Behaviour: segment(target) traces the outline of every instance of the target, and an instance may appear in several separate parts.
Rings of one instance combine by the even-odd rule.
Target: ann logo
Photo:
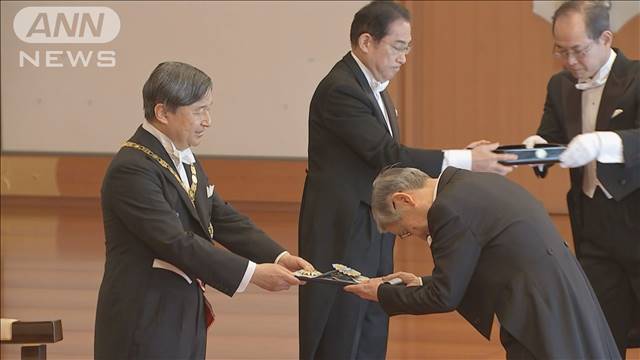
[[[85,39],[91,37],[95,38],[99,37],[102,32],[104,21],[104,13],[98,13],[98,19],[94,21],[89,13],[74,13],[73,17],[70,21],[64,13],[57,13],[54,21],[51,20],[46,12],[40,12],[37,16],[34,22],[26,35],[28,39],[41,35],[44,39],[51,38],[59,38],[63,36],[70,38],[76,37]],[[91,34],[87,34],[87,30],[91,30]],[[53,23],[53,32],[52,30]]]
[[[120,28],[120,18],[112,9],[105,7],[27,7],[20,10],[14,18],[14,31],[19,39],[25,42],[35,44],[53,43],[60,44],[96,43],[106,43],[111,41],[118,35]]]
[[[23,41],[30,44],[103,44],[112,41],[118,34],[120,30],[120,19],[116,12],[106,7],[27,7],[20,10],[14,18],[13,26],[16,36]],[[88,67],[93,64],[98,67],[115,67],[116,61],[116,54],[114,50],[90,50],[86,51],[65,49],[36,49],[32,51],[19,50],[19,67],[27,66],[52,68],[59,67]]]

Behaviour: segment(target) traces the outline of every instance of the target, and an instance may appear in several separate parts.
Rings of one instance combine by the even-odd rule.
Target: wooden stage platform
[[[98,199],[3,197],[1,206],[2,316],[24,320],[62,319],[64,340],[48,346],[49,359],[89,359],[93,357],[93,334],[96,299],[104,264],[104,236]],[[296,359],[298,350],[297,289],[272,294],[250,285],[246,292],[231,299],[211,289],[207,289],[207,295],[215,307],[217,315],[216,323],[208,338],[208,359]],[[494,324],[494,337],[489,343],[456,313],[416,317],[408,316],[393,317],[391,323],[388,359],[504,359],[504,353],[498,339],[498,327]],[[296,253],[298,204],[274,204],[236,203],[236,207],[247,214],[268,233]],[[396,242],[396,269],[425,274],[431,272],[432,264],[430,254],[426,244],[416,239],[407,239]],[[6,360],[19,358],[19,345],[2,345],[1,356]],[[564,236],[570,240],[567,216],[560,215],[553,218]],[[640,359],[640,350],[628,352],[628,359]]]

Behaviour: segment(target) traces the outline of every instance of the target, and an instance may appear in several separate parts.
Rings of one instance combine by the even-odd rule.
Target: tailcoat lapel
[[[393,137],[395,138],[397,142],[400,142],[400,133],[396,114],[396,110],[394,106],[390,96],[386,89],[381,95],[389,118],[389,122],[393,133]]]
[[[582,132],[581,96],[582,91],[576,89],[575,87],[576,81],[568,75],[563,78],[562,87],[564,106],[567,116],[567,131],[569,140]]]
[[[603,90],[602,99],[600,104],[596,122],[596,131],[605,131],[610,129],[611,117],[618,103],[619,99],[621,99],[625,91],[630,84],[632,78],[631,76],[625,77],[624,75],[629,73],[626,69],[628,61],[620,51],[617,51],[617,56],[612,66],[612,68]]]
[[[141,127],[140,126],[130,141],[146,147],[161,158],[167,162],[177,174],[177,171],[169,155],[159,141],[151,134]],[[161,172],[170,183],[177,188],[177,192],[191,215],[193,217],[198,220],[205,232],[205,234],[208,233],[207,228],[208,227],[202,226],[202,221],[181,182],[167,169],[162,166],[154,159],[145,154],[145,157],[155,165],[161,169]],[[206,184],[201,185],[199,180],[197,191],[204,186],[206,190]],[[135,151],[140,151],[138,150],[132,149]]]
[[[370,86],[366,79],[364,74],[350,53],[349,53],[343,57],[343,60],[351,70],[356,78],[363,91],[367,94],[367,98],[368,98],[374,110],[376,117],[379,122],[388,132],[388,128],[383,114]]]
[[[206,189],[208,184],[208,179],[205,174],[203,168],[200,163],[196,158],[196,163],[194,164],[196,168],[198,181],[196,192],[195,201],[196,210],[198,214],[198,218],[201,225],[206,234],[211,238],[212,234],[208,230],[210,222],[211,222],[210,217],[211,206],[209,206],[209,203]]]

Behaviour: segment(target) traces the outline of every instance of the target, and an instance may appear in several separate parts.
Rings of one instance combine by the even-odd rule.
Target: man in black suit
[[[609,7],[603,2],[583,2],[571,1],[560,6],[553,17],[554,54],[562,63],[566,70],[554,75],[549,81],[543,116],[536,135],[529,137],[523,142],[529,146],[541,143],[569,143],[567,151],[561,155],[560,166],[570,168],[571,186],[567,198],[576,254],[598,297],[621,354],[625,355],[629,330],[633,327],[640,328],[640,245],[639,237],[640,229],[640,62],[627,59],[619,49],[611,49],[613,35],[609,26]],[[547,174],[545,170],[536,172],[541,176]]]
[[[508,159],[510,155],[497,155],[490,151],[499,145],[476,142],[474,150],[428,150],[412,148],[401,145],[395,108],[385,88],[405,62],[410,49],[411,30],[409,13],[405,8],[392,2],[381,1],[368,4],[354,16],[350,35],[352,51],[344,56],[318,85],[310,104],[309,123],[308,170],[301,207],[299,226],[299,250],[301,255],[323,271],[331,269],[331,263],[341,263],[359,270],[368,276],[379,276],[393,271],[393,235],[378,233],[370,215],[371,182],[382,167],[398,163],[419,168],[436,177],[447,164],[479,171],[491,171],[505,174],[512,169],[498,164],[497,160]],[[386,353],[388,326],[388,318],[377,304],[370,304],[329,285],[309,284],[300,289],[300,359],[383,359]]]
[[[345,290],[379,303],[388,315],[441,313],[456,310],[478,331],[489,339],[495,313],[501,325],[500,338],[509,359],[619,359],[615,343],[594,293],[586,277],[542,205],[520,186],[498,175],[475,173],[449,166],[438,179],[431,178],[416,168],[392,168],[381,173],[374,182],[371,204],[374,218],[380,230],[392,232],[401,238],[413,236],[426,240],[430,245],[434,263],[433,275],[420,278],[410,273],[397,273],[359,285],[347,286]],[[405,284],[391,285],[382,281],[400,277]]]
[[[219,196],[190,149],[199,144],[211,123],[212,83],[208,75],[190,65],[176,62],[166,62],[157,66],[145,84],[143,90],[145,121],[114,157],[104,178],[101,197],[106,239],[106,264],[98,300],[95,330],[95,359],[205,359],[206,330],[214,315],[203,293],[205,283],[230,296],[243,291],[250,282],[269,291],[282,290],[301,283],[290,272],[302,268],[313,269],[309,263],[287,252]],[[230,251],[214,245],[218,241]]]

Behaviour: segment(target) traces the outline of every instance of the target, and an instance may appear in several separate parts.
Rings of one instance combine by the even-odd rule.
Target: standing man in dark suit
[[[319,84],[311,100],[309,119],[308,172],[303,195],[299,225],[299,252],[322,271],[331,270],[331,263],[341,263],[359,270],[366,276],[374,277],[393,272],[393,235],[378,233],[370,214],[371,184],[376,174],[385,166],[398,163],[419,168],[436,177],[447,164],[479,171],[491,171],[505,174],[512,169],[498,164],[497,160],[510,158],[510,155],[497,155],[490,151],[499,145],[477,142],[473,150],[428,150],[411,148],[401,145],[396,111],[386,90],[386,86],[404,64],[411,45],[410,15],[403,6],[387,1],[376,1],[367,5],[355,14],[350,33],[352,51],[344,56]],[[388,318],[377,304],[369,303],[329,285],[309,284],[300,289],[300,358],[305,360],[318,359],[383,359],[386,353],[388,326]]]
[[[437,179],[431,178],[416,168],[392,168],[381,173],[374,182],[371,204],[374,218],[380,230],[392,232],[401,238],[415,236],[426,240],[430,245],[434,263],[433,275],[420,278],[410,273],[398,273],[344,289],[369,300],[378,301],[388,315],[441,313],[456,310],[477,330],[489,340],[495,313],[501,325],[500,338],[508,359],[618,359],[619,355],[607,323],[587,278],[549,217],[545,208],[520,186],[496,174],[482,174],[449,167]],[[405,284],[391,285],[382,282],[398,276]]]
[[[611,48],[613,36],[609,26],[609,3],[592,1],[586,2],[572,1],[562,4],[556,11],[553,18],[554,55],[563,63],[565,70],[553,76],[549,81],[543,116],[536,135],[529,137],[523,142],[529,146],[539,143],[569,143],[567,151],[561,156],[560,166],[570,168],[571,186],[567,198],[576,254],[598,297],[621,354],[626,355],[627,335],[631,327],[640,328],[640,244],[639,236],[640,230],[640,62],[627,59],[620,50]],[[544,176],[545,170],[538,175]]]
[[[119,151],[108,168],[102,187],[102,207],[106,239],[106,264],[98,300],[95,330],[95,359],[205,359],[206,331],[213,314],[203,292],[205,283],[230,296],[244,291],[249,282],[269,291],[283,290],[300,283],[290,272],[302,268],[313,269],[309,263],[287,252],[220,197],[209,182],[204,170],[191,151],[191,147],[198,146],[211,123],[212,81],[206,74],[190,65],[176,62],[166,62],[157,66],[145,84],[143,90],[145,120],[133,136]],[[218,241],[230,251],[214,245]]]

